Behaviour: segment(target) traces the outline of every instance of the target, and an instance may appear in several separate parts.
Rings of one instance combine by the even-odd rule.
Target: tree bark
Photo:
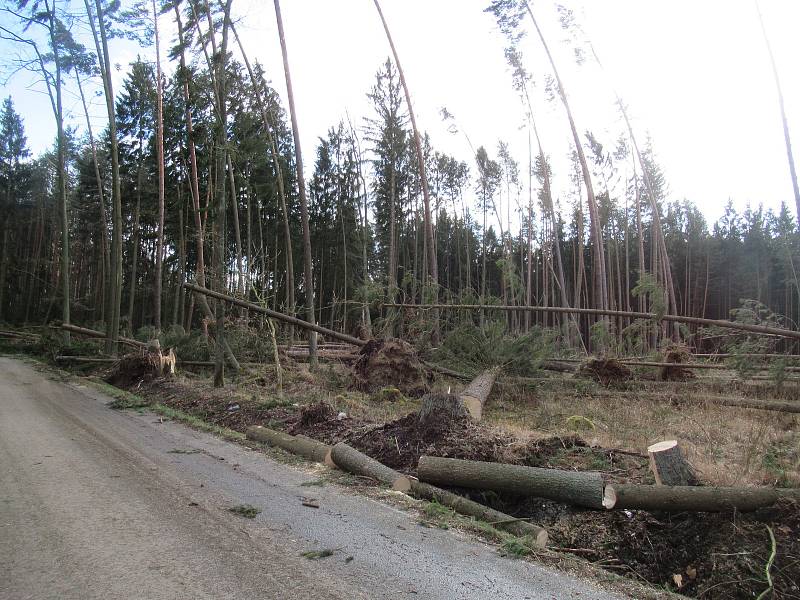
[[[420,481],[442,485],[489,490],[550,499],[575,505],[598,509],[604,508],[607,502],[604,496],[604,482],[601,474],[596,472],[578,472],[530,467],[489,462],[470,461],[457,459],[428,456],[421,456],[417,471]]]
[[[340,441],[333,448],[331,452],[331,458],[336,466],[348,472],[372,478],[391,487],[394,491],[408,492],[411,488],[411,479],[399,473]]]
[[[284,31],[279,0],[274,0],[275,11],[283,60],[283,64],[295,147],[297,177],[300,200],[304,248],[304,289],[306,297],[306,317],[309,323],[315,323],[315,313],[312,255],[307,199],[298,121],[296,112]],[[316,349],[317,343],[315,331],[309,330],[309,355],[312,366],[317,365]]]
[[[653,313],[617,311],[613,310],[566,308],[558,307],[524,306],[493,305],[477,304],[447,304],[427,305],[407,303],[385,303],[384,306],[399,308],[430,308],[464,310],[495,310],[508,311],[525,310],[538,312],[569,313],[595,315],[606,315],[655,320],[657,316]],[[755,325],[724,320],[710,319],[667,314],[660,317],[664,321],[716,327],[795,339],[800,339],[800,331],[759,325]],[[686,367],[691,365],[682,364],[678,366]],[[664,367],[663,362],[657,365]]]
[[[459,395],[461,401],[475,420],[481,420],[484,405],[490,394],[498,373],[498,368],[492,368],[484,371],[472,380],[468,385]]]
[[[160,56],[160,43],[158,23],[158,15],[156,1],[152,0],[156,60],[157,92],[156,115],[156,145],[158,172],[158,221],[156,259],[156,268],[154,278],[153,303],[154,315],[153,319],[156,332],[160,333],[162,326],[161,312],[162,302],[162,279],[164,244],[165,210],[165,175],[163,133],[163,86]]]
[[[758,1],[756,0],[755,4],[762,32],[769,56],[777,91],[783,129],[792,185],[795,198],[798,222],[800,223],[800,187],[798,187],[797,173],[792,150],[790,134],[786,114],[782,89],[771,45],[764,24]]]
[[[670,440],[653,444],[647,448],[650,462],[650,467],[655,477],[656,485],[683,486],[695,485],[697,481],[694,471],[684,455],[676,440]]]
[[[434,289],[438,288],[438,269],[435,248],[430,203],[430,195],[424,161],[424,157],[421,139],[416,121],[410,94],[393,40],[378,0],[373,1],[378,12],[392,52],[406,100],[414,137],[420,181],[423,193],[424,213],[424,237],[428,252],[429,275]],[[432,317],[434,325],[432,340],[434,346],[438,344],[439,332],[439,324],[438,311],[434,309]],[[438,297],[438,289],[435,296]]]
[[[695,512],[725,512],[734,511],[747,512],[772,505],[780,499],[785,498],[800,501],[800,489],[764,488],[707,487],[693,486],[667,486],[623,484],[616,484],[606,488],[609,497],[614,501],[608,508],[674,512],[690,511]]]
[[[286,451],[306,458],[315,462],[323,463],[329,466],[336,466],[331,459],[331,453],[332,447],[313,439],[301,435],[295,436],[260,426],[251,426],[246,431],[247,439],[254,440],[272,446],[279,447]]]
[[[488,523],[496,527],[507,531],[519,537],[528,537],[533,540],[536,546],[542,548],[546,547],[549,537],[546,530],[534,524],[514,518],[504,513],[495,510],[451,492],[443,490],[429,484],[416,481],[412,481],[411,494],[416,497],[444,505],[463,515],[470,516]]]

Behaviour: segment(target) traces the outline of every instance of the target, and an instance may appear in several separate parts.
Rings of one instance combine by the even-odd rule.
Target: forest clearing
[[[52,144],[34,155],[25,130],[42,126],[15,88],[0,110],[0,351],[25,354],[103,387],[117,398],[111,408],[153,411],[258,448],[269,446],[319,466],[323,478],[342,472],[364,489],[375,487],[425,502],[422,526],[467,530],[507,556],[636,581],[657,599],[675,593],[694,598],[800,598],[800,232],[788,189],[800,216],[800,198],[779,66],[759,4],[744,17],[755,33],[777,102],[763,109],[779,120],[783,196],[738,211],[730,199],[715,222],[704,197],[695,203],[672,192],[653,137],[624,100],[587,31],[579,3],[500,0],[457,10],[479,12],[500,44],[507,89],[515,104],[515,128],[486,140],[479,122],[452,113],[437,96],[436,122],[459,147],[434,137],[430,107],[403,70],[404,56],[419,69],[418,44],[392,2],[364,2],[382,46],[373,63],[364,114],[351,117],[348,107],[314,141],[311,160],[302,153],[304,118],[296,101],[290,50],[310,47],[301,23],[284,21],[279,0],[268,5],[275,48],[247,47],[255,29],[233,1],[18,1],[0,8],[0,40],[8,49],[3,82],[39,92],[53,112]],[[589,105],[606,103],[602,122]]]

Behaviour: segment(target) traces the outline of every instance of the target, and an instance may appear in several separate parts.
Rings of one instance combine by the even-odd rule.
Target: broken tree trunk
[[[332,449],[331,456],[333,463],[341,469],[354,474],[369,477],[388,485],[395,491],[408,492],[411,488],[411,480],[407,477],[382,464],[374,459],[362,453],[343,442],[339,442]]]
[[[476,420],[481,420],[483,408],[490,394],[498,372],[498,368],[492,368],[484,371],[474,378],[470,383],[458,396],[471,415]]]
[[[606,507],[604,492],[605,485],[601,474],[596,472],[577,472],[553,469],[547,469],[490,462],[483,462],[428,456],[422,456],[419,461],[417,473],[420,480],[434,484],[496,491],[550,499],[575,505],[598,509]]]
[[[652,445],[647,448],[650,462],[650,467],[655,477],[656,485],[679,486],[690,486],[698,484],[697,477],[678,444],[677,440],[667,440]]]
[[[727,512],[735,510],[745,512],[772,505],[779,499],[784,498],[800,501],[800,489],[776,488],[752,488],[644,485],[624,484],[617,484],[605,487],[609,501],[608,508],[676,512],[688,511],[699,512]]]
[[[170,377],[175,374],[176,356],[173,349],[164,354],[159,348],[153,347],[149,349],[142,349],[123,356],[116,362],[106,380],[110,384],[124,389],[142,381],[165,377]]]
[[[328,337],[361,347],[368,342],[315,324],[278,312],[268,309],[259,305],[242,300],[190,283],[184,283],[183,287],[196,293],[215,298],[247,309],[296,326],[322,334]]]
[[[459,514],[473,517],[489,523],[495,527],[508,531],[519,537],[528,536],[537,547],[544,548],[548,541],[548,532],[543,528],[528,522],[514,518],[504,513],[490,508],[451,492],[439,488],[429,484],[413,480],[411,488],[411,494],[418,498],[436,502],[452,509]]]
[[[259,426],[251,426],[246,431],[247,439],[254,440],[272,446],[278,447],[291,453],[302,456],[310,460],[332,466],[336,466],[331,459],[331,447],[323,443],[301,435],[293,436],[286,433]]]
[[[639,319],[661,320],[665,321],[699,325],[709,327],[713,326],[735,330],[796,339],[800,339],[800,331],[790,329],[736,322],[727,320],[709,319],[676,315],[672,314],[658,315],[653,313],[599,309],[533,306],[470,304],[426,304],[404,303],[384,303],[380,306],[387,308],[447,309],[458,310],[474,310],[487,311],[491,310],[510,311],[527,311],[562,314],[606,315]]]
[[[65,323],[61,323],[61,329],[89,337],[106,339],[107,335],[106,333]],[[117,342],[138,348],[146,348],[148,344],[124,337],[119,337]]]

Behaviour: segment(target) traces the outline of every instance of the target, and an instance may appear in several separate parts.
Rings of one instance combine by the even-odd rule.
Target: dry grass
[[[718,389],[718,382],[701,381],[688,384],[657,385],[639,381],[633,384],[637,392],[609,390],[591,384],[543,385],[536,392],[503,388],[491,398],[486,415],[490,421],[521,436],[547,436],[579,433],[592,444],[644,453],[648,445],[666,439],[678,439],[703,480],[716,485],[769,485],[800,486],[800,439],[798,415],[717,405],[707,399]],[[768,397],[765,389],[757,389],[758,397]],[[745,397],[741,391],[730,397]],[[752,397],[752,389],[746,393]]]

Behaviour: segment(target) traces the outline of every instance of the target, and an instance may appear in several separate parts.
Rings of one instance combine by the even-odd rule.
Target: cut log
[[[453,394],[437,392],[433,392],[423,396],[420,408],[418,412],[419,423],[423,428],[433,425],[440,425],[444,426],[447,423],[459,421],[470,418],[470,414],[461,398]]]
[[[489,523],[496,527],[510,532],[517,536],[530,538],[537,547],[544,548],[548,541],[548,532],[543,528],[528,522],[515,519],[508,515],[453,493],[423,482],[412,481],[411,494],[418,498],[437,502],[452,509],[459,514],[473,517]]]
[[[407,477],[382,464],[374,459],[362,453],[343,442],[339,442],[332,448],[331,457],[334,464],[341,469],[357,475],[367,476],[390,486],[394,491],[408,492],[411,488],[411,480]]]
[[[667,440],[652,445],[647,448],[651,469],[655,477],[656,485],[681,486],[690,486],[697,485],[698,481],[694,471],[681,450],[676,440]]]
[[[459,397],[473,418],[476,420],[481,420],[484,405],[490,394],[496,378],[498,370],[495,367],[484,371],[474,378],[464,390],[459,395]]]
[[[601,474],[597,472],[578,472],[530,467],[489,462],[470,461],[457,459],[428,456],[421,456],[418,465],[417,474],[421,481],[440,485],[489,490],[550,499],[575,505],[597,509],[607,507],[604,492],[605,485]]]
[[[800,489],[776,488],[754,488],[644,485],[624,484],[615,484],[606,487],[606,493],[609,498],[609,508],[673,512],[725,512],[736,511],[746,512],[773,505],[778,499],[785,498],[800,502]]]
[[[277,447],[286,451],[329,466],[336,466],[331,459],[331,447],[323,443],[301,435],[294,436],[278,431],[260,426],[251,426],[246,431],[246,438]]]

